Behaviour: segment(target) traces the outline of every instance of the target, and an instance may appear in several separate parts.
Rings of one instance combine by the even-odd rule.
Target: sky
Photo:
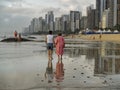
[[[42,16],[44,18],[46,13],[49,11],[53,11],[55,16],[56,17],[60,16],[64,14],[69,14],[69,11],[72,10],[76,10],[81,11],[83,15],[86,15],[86,7],[92,4],[96,5],[95,4],[95,0],[0,0],[0,33],[5,32],[12,32],[16,30],[19,32],[21,32],[25,26],[26,28],[30,23],[32,19],[32,18],[36,17],[37,18]]]

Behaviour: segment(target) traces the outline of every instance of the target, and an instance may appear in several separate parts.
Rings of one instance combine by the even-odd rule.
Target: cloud
[[[35,17],[41,17],[39,16],[45,17],[45,14],[49,11],[53,11],[55,16],[61,16],[63,14],[69,14],[70,9],[71,10],[74,10],[85,11],[83,12],[85,16],[85,13],[86,7],[91,4],[94,4],[95,2],[95,0],[0,0],[0,27],[3,27],[0,29],[6,29],[7,31],[9,27],[9,30],[13,30],[14,28],[18,28],[27,26],[30,22],[31,19]]]
[[[36,0],[36,3],[30,0],[29,1],[25,0],[3,0],[9,4],[5,5],[3,6],[5,7],[0,8],[0,11],[3,11],[3,13],[6,12],[11,14],[20,15],[24,16],[29,15],[29,17],[33,17],[37,16],[36,17],[40,16],[41,13],[41,16],[49,11],[54,11],[56,14],[58,10],[59,15],[60,13],[62,14],[64,13],[61,13],[62,11],[66,13],[67,13],[71,10],[77,10],[81,11],[85,10],[84,7],[85,9],[87,5],[91,3],[90,1],[92,1],[94,0],[89,0],[89,1],[89,3],[88,0],[57,0],[56,1],[54,0],[45,0],[47,3],[47,1],[51,2],[49,3],[51,6],[46,5],[46,4],[44,5],[40,4],[42,3],[37,1],[39,0]],[[40,1],[44,2],[42,0]],[[55,5],[52,4],[54,3]],[[87,4],[86,2],[86,1],[87,1]]]

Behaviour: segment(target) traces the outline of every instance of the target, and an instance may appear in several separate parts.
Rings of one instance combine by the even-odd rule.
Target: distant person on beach
[[[53,68],[52,61],[49,60],[48,63],[48,65],[46,69],[45,75],[45,79],[48,79],[48,83],[51,83],[53,81],[54,75]]]
[[[17,31],[15,29],[14,35],[15,39],[17,39],[17,35],[18,35]]]
[[[18,37],[18,41],[21,41],[22,40],[21,35],[21,33],[19,33]]]
[[[99,36],[100,41],[102,37],[102,31]]]
[[[64,50],[63,50],[65,46],[65,42],[63,37],[61,33],[59,33],[57,37],[55,39],[56,54],[58,55],[58,60],[61,59],[62,61],[62,57]]]
[[[49,31],[49,33],[46,37],[46,41],[45,39],[47,45],[48,55],[49,60],[52,60],[54,58],[52,57],[53,51],[53,47],[54,41],[52,33],[52,31]]]

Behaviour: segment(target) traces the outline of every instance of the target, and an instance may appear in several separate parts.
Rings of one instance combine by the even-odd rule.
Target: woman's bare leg
[[[62,60],[62,54],[60,59]]]
[[[50,50],[48,50],[48,57],[49,61],[51,57],[50,54]]]
[[[50,50],[50,54],[51,60],[53,59],[52,54],[53,54],[53,50]]]

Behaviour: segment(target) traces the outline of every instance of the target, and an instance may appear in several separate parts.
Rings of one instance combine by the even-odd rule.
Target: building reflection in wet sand
[[[69,48],[71,49],[67,48],[65,51],[67,55],[70,55],[68,56],[72,58],[76,57],[79,57],[83,55],[85,55],[86,59],[89,60],[93,59],[95,60],[95,64],[94,73],[97,74],[120,74],[120,55],[119,57],[120,53],[120,46],[119,44],[111,43],[101,42],[103,43],[97,43],[100,45],[95,45],[100,47],[97,47],[75,47]]]
[[[106,43],[102,43],[102,44],[99,50],[99,57],[96,57],[95,60],[95,74],[120,74],[120,55],[119,57],[120,53],[120,45],[118,45],[114,43],[108,43],[106,46]]]

